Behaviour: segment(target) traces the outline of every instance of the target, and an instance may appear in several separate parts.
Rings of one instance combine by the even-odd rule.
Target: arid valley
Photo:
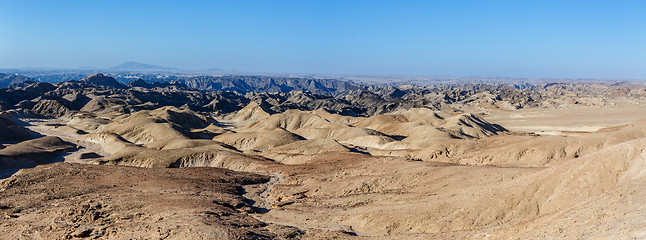
[[[172,82],[118,81],[109,75],[95,74],[78,80],[50,83],[5,74],[13,82],[0,90],[0,159],[3,178],[0,183],[0,236],[7,239],[54,239],[69,238],[118,239],[557,239],[645,239],[646,177],[646,85],[632,82],[536,83],[520,86],[504,83],[444,83],[432,86],[363,84],[327,79],[297,78],[264,78],[231,77],[195,78]]]

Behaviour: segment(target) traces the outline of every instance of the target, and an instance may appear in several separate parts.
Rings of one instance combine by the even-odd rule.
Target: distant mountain
[[[137,62],[135,62],[129,61],[131,62],[126,62],[120,65],[115,66],[110,69],[127,70],[138,70],[142,71],[157,70],[179,70],[176,68],[170,67],[166,67],[149,64]]]
[[[33,79],[25,76],[10,74],[4,74],[0,73],[0,88],[3,88],[8,87],[12,85],[18,85],[23,83],[27,83],[27,84],[36,82],[37,81]]]
[[[236,91],[241,93],[254,92],[286,93],[292,91],[307,91],[318,94],[330,95],[335,96],[357,90],[363,89],[363,87],[358,85],[343,81],[331,79],[296,78],[288,77],[252,76],[195,76],[178,79],[189,87],[202,90],[229,91]]]

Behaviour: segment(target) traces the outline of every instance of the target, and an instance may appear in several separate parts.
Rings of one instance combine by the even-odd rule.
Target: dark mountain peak
[[[50,83],[44,82],[38,82],[29,85],[23,88],[23,90],[29,92],[33,92],[41,94],[51,91],[55,90],[56,88],[56,86]]]
[[[153,87],[151,86],[153,85],[147,82],[141,78],[139,78],[127,84],[131,87],[136,87],[149,88]]]
[[[82,82],[94,85],[105,86],[119,88],[125,87],[123,85],[118,82],[112,77],[101,74],[103,73],[98,73],[89,76],[80,81]]]

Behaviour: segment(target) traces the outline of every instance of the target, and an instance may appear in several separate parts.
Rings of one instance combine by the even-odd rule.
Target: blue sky
[[[256,72],[335,73],[486,76],[646,79],[646,1],[358,1],[58,1],[0,0],[0,67],[109,67],[129,60],[188,69],[206,69],[214,67]]]

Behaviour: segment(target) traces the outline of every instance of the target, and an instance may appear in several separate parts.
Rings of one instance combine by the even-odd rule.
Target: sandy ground
[[[61,161],[72,163],[89,163],[94,159],[84,159],[80,156],[84,154],[91,154],[93,153],[102,156],[109,156],[109,154],[102,149],[101,146],[93,142],[85,140],[82,135],[69,131],[69,128],[67,131],[60,129],[62,126],[66,126],[64,120],[56,119],[24,119],[28,124],[26,127],[30,130],[46,136],[56,136],[66,141],[77,145],[78,150],[68,152],[60,156]]]
[[[523,109],[511,111],[492,110],[491,114],[484,117],[489,121],[495,122],[512,131],[531,132],[548,135],[556,135],[569,134],[566,132],[593,132],[603,128],[612,127],[628,124],[639,120],[646,119],[646,106],[626,106],[586,107],[576,107],[556,109]]]

